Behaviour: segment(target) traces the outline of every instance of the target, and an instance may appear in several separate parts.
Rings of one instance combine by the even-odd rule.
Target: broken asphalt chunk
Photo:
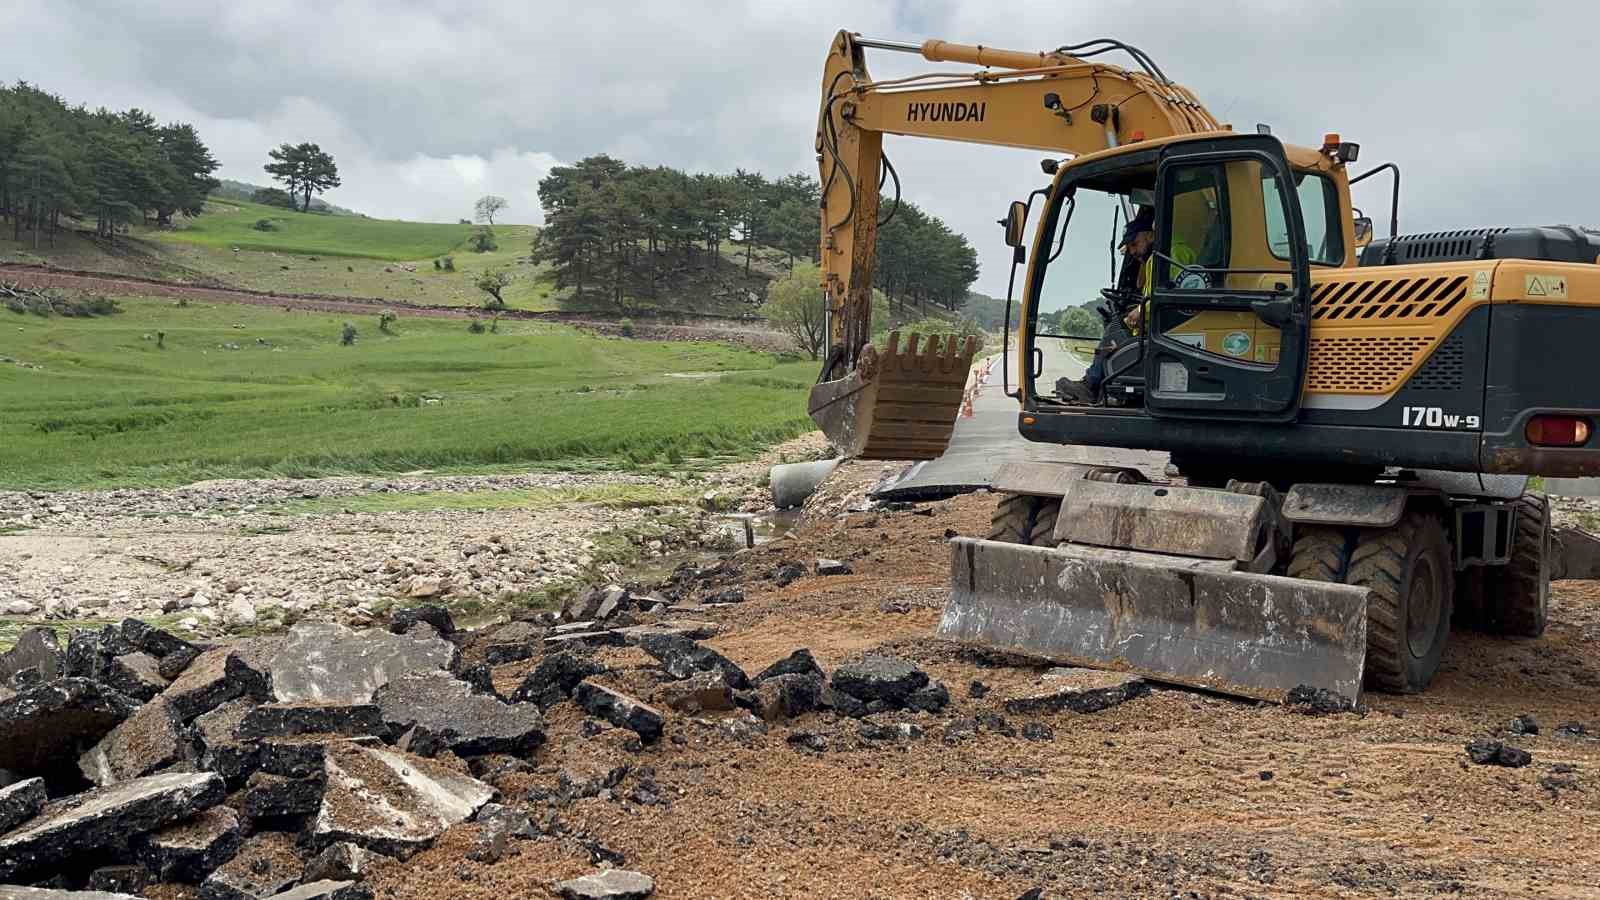
[[[1104,710],[1148,693],[1150,686],[1141,678],[1132,674],[1081,668],[1055,668],[1045,673],[1038,683],[1005,699],[1003,705],[1006,711],[1015,714],[1032,714],[1061,712],[1092,713]]]
[[[861,660],[838,667],[833,674],[830,684],[834,691],[842,693],[868,704],[877,699],[896,707],[903,706],[911,695],[929,683],[927,674],[909,662],[897,658],[878,655],[869,655]]]
[[[680,635],[646,635],[638,639],[638,646],[658,661],[669,676],[675,679],[685,679],[698,672],[714,671],[720,673],[730,687],[739,690],[749,687],[748,677],[740,667],[718,652]]]
[[[291,628],[288,636],[270,662],[273,694],[279,702],[314,701],[349,703],[370,703],[375,690],[389,681],[412,672],[453,669],[459,651],[454,645],[438,636],[434,629],[417,627],[400,636],[377,630],[358,632],[333,623],[301,623]]]
[[[251,821],[286,817],[309,816],[320,808],[324,784],[320,775],[306,778],[293,778],[258,772],[250,776],[245,786],[241,812]]]
[[[13,647],[0,655],[0,684],[9,683],[14,675],[22,670],[30,668],[36,669],[41,680],[48,682],[62,675],[65,667],[64,654],[55,631],[49,628],[36,626],[25,629],[19,634]]]
[[[351,881],[335,881],[323,880],[305,883],[272,896],[265,900],[370,900],[373,896],[371,889],[362,884]]]
[[[139,900],[138,896],[121,893],[108,893],[100,891],[72,891],[59,889],[6,885],[0,885],[0,900]]]
[[[1528,751],[1507,745],[1500,741],[1483,738],[1477,738],[1465,745],[1466,752],[1473,763],[1480,765],[1493,765],[1512,768],[1526,767],[1533,759]]]
[[[835,576],[852,574],[852,570],[848,563],[836,559],[818,558],[814,563],[814,573],[819,576]]]
[[[416,727],[424,728],[460,757],[499,753],[519,756],[529,754],[545,740],[544,722],[537,705],[530,703],[505,703],[494,697],[473,692],[467,684],[443,672],[429,672],[405,676],[392,681],[375,691],[375,700],[383,722],[397,733]]]
[[[200,900],[260,900],[283,891],[298,881],[304,868],[296,849],[294,835],[276,832],[262,832],[251,837],[243,843],[233,857],[215,870],[201,883]]]
[[[219,647],[201,654],[163,693],[163,698],[169,702],[181,721],[187,722],[231,700],[246,696],[260,701],[271,700],[271,681],[268,669],[254,648]]]
[[[336,842],[328,846],[306,865],[303,877],[305,881],[363,881],[375,863],[390,860],[386,857],[348,842]]]
[[[188,746],[176,715],[164,698],[159,697],[138,709],[134,714],[114,728],[79,759],[79,768],[85,777],[100,787],[152,774],[177,762],[185,756]]]
[[[234,730],[235,736],[245,740],[313,734],[324,735],[366,735],[384,736],[389,733],[379,707],[372,703],[353,703],[285,702],[264,704],[249,710]]]
[[[189,817],[219,803],[225,794],[222,780],[212,773],[166,773],[128,781],[106,788],[98,788],[51,807],[24,826],[0,837],[0,879],[11,879],[20,874],[39,871],[70,858],[119,845],[133,837]]]
[[[198,883],[234,855],[243,839],[238,814],[227,806],[217,805],[192,817],[147,834],[134,843],[136,853],[143,865],[164,882]]]
[[[769,721],[797,717],[821,708],[824,683],[819,674],[783,674],[769,677],[761,682],[756,689],[763,717]]]
[[[578,685],[573,694],[573,700],[587,712],[619,727],[627,728],[637,733],[642,741],[649,743],[659,738],[664,728],[664,718],[659,711],[635,699],[591,681],[584,681]]]
[[[442,764],[392,750],[349,743],[328,746],[325,759],[326,785],[322,804],[309,833],[314,842],[346,841],[383,854],[405,856],[428,845],[450,826],[467,819],[496,795],[493,788]]]
[[[395,635],[404,634],[414,625],[420,621],[431,625],[440,636],[447,637],[455,633],[456,628],[450,613],[445,607],[435,604],[428,604],[396,611],[392,615],[388,630]]]
[[[0,834],[4,834],[19,825],[35,817],[43,808],[48,798],[48,794],[44,781],[39,778],[30,778],[0,789]]]
[[[86,678],[68,677],[32,687],[0,702],[0,768],[29,773],[57,766],[65,759],[68,765],[84,747],[93,745],[137,710],[137,702],[104,685]]]
[[[140,650],[111,658],[104,666],[99,676],[100,680],[120,693],[141,701],[149,701],[169,686],[170,681],[159,673],[160,660]]]
[[[769,678],[781,675],[813,675],[826,680],[826,674],[808,648],[800,648],[762,670],[752,681],[759,683]]]
[[[559,882],[554,887],[564,900],[643,900],[654,892],[654,883],[652,879],[638,872],[616,869],[609,869],[601,872]]]
[[[1307,685],[1298,685],[1287,692],[1284,703],[1287,708],[1295,712],[1314,716],[1331,715],[1358,710],[1346,697],[1323,688],[1317,688]]]

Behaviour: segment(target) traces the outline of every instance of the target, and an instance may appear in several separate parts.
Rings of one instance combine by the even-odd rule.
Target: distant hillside
[[[211,192],[211,196],[232,201],[247,202],[251,201],[256,192],[267,188],[267,186],[220,178],[220,186]],[[359,216],[364,215],[313,197],[310,205],[312,212],[334,215],[351,216]]]

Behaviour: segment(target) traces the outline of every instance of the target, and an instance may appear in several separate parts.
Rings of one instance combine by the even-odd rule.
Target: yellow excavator
[[[1371,222],[1351,207],[1350,184],[1389,173],[1398,207],[1399,169],[1390,163],[1351,177],[1360,147],[1330,133],[1315,147],[1288,146],[1266,131],[1234,133],[1138,48],[1104,38],[1039,53],[930,41],[917,46],[839,33],[826,59],[816,141],[822,185],[821,255],[831,348],[808,407],[815,422],[847,456],[930,460],[948,445],[975,349],[952,338],[871,344],[871,285],[883,179],[899,179],[882,153],[886,133],[1039,150],[1050,183],[1010,206],[1000,223],[1013,253],[1002,376],[1027,441],[1166,451],[1179,477],[1156,484],[1128,466],[1006,463],[992,481],[1000,497],[988,538],[952,540],[951,590],[939,633],[1060,662],[1131,671],[1169,682],[1276,701],[1304,688],[1355,703],[1364,686],[1401,693],[1422,690],[1436,673],[1453,623],[1532,638],[1545,629],[1553,554],[1548,500],[1527,488],[1528,475],[1600,475],[1600,391],[1584,373],[1587,355],[1600,339],[1600,236],[1575,228],[1489,228],[1411,235],[1371,238]],[[1044,346],[1093,338],[1048,333],[1039,310],[1079,199],[1098,192],[1130,215],[1153,216],[1154,241],[1140,291],[1106,287],[1107,322],[1136,321],[1138,331],[1103,352],[1100,388],[1090,397],[1044,377]],[[874,82],[864,62],[867,50],[918,54],[928,62],[978,66]],[[1126,54],[1131,69],[1103,61],[1108,53]]]

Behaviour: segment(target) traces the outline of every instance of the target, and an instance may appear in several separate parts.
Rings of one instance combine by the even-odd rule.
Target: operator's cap
[[[1120,246],[1125,246],[1131,243],[1139,233],[1154,230],[1154,212],[1153,207],[1143,206],[1133,219],[1126,224]]]

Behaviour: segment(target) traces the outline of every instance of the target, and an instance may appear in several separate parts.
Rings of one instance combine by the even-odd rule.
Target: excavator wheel
[[[1394,527],[1359,531],[1351,556],[1345,583],[1368,588],[1374,594],[1368,610],[1368,646],[1365,680],[1370,688],[1392,693],[1416,693],[1424,689],[1437,671],[1450,630],[1453,584],[1453,569],[1450,546],[1437,514],[1411,510]]]
[[[1299,530],[1294,542],[1286,574],[1290,577],[1323,582],[1343,583],[1349,567],[1351,551],[1351,541],[1345,530],[1329,527],[1311,527]]]
[[[1042,546],[1048,546],[1060,507],[1060,500],[1024,494],[1003,494],[992,516],[988,539],[1008,543]]]
[[[1515,528],[1508,565],[1487,572],[1484,611],[1486,630],[1501,634],[1536,637],[1543,633],[1547,624],[1551,567],[1551,533],[1549,503],[1544,494],[1528,492],[1516,500]]]

